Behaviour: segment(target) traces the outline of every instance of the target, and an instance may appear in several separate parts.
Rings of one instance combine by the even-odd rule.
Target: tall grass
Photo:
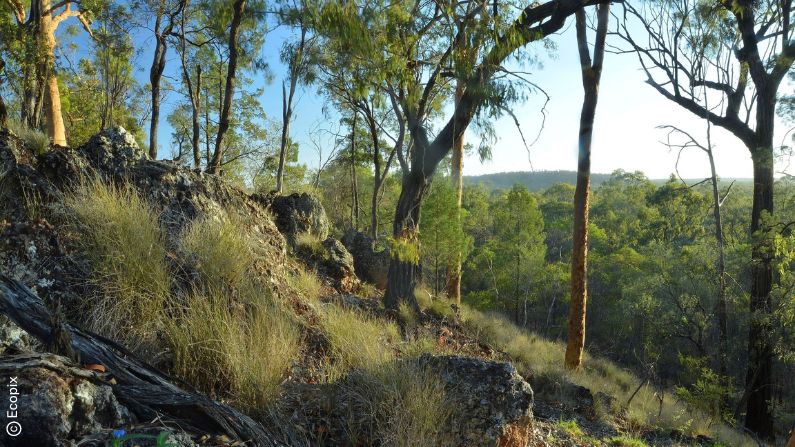
[[[7,125],[9,130],[23,141],[28,149],[29,149],[40,155],[46,152],[50,145],[49,137],[41,130],[29,128],[26,124],[14,119],[8,121]]]
[[[157,214],[136,192],[130,185],[115,186],[106,184],[97,179],[87,179],[65,198],[66,208],[71,211],[69,218],[74,226],[77,242],[90,264],[89,282],[100,292],[85,303],[88,314],[86,321],[92,329],[124,343],[133,350],[145,350],[153,347],[162,319],[165,301],[170,291],[170,282],[166,259],[166,253]]]
[[[637,377],[606,360],[585,355],[582,367],[576,371],[569,371],[563,367],[565,348],[564,343],[545,339],[529,333],[516,326],[504,316],[480,312],[462,305],[462,316],[464,325],[477,334],[478,338],[506,352],[521,372],[543,378],[546,382],[555,383],[570,382],[586,387],[594,393],[602,392],[615,397],[619,405],[625,405],[637,388],[638,390],[627,410],[628,421],[670,430],[675,429],[696,435],[705,434],[735,446],[756,445],[751,439],[723,424],[709,424],[710,419],[696,410],[690,409],[671,394],[641,383]],[[540,394],[554,392],[555,387],[553,391],[535,389]],[[565,396],[553,396],[562,400]]]
[[[396,353],[390,345],[400,339],[399,331],[395,323],[366,315],[330,303],[326,308],[321,324],[323,331],[328,338],[331,347],[332,363],[329,368],[328,379],[333,381],[353,369],[366,370],[374,370],[392,360]]]
[[[241,283],[249,273],[255,262],[256,258],[253,248],[253,242],[249,232],[245,230],[245,222],[236,212],[229,213],[223,212],[216,216],[209,216],[197,219],[186,228],[181,237],[181,245],[183,250],[194,255],[197,269],[209,287],[235,286]]]
[[[191,295],[187,299],[185,305],[167,325],[167,335],[174,357],[173,369],[176,374],[206,392],[228,399],[246,412],[255,413],[263,411],[278,396],[280,385],[293,361],[300,351],[300,333],[298,327],[279,306],[262,299],[262,293],[253,290],[248,294],[253,301],[247,304],[232,303],[227,296],[216,291]]]

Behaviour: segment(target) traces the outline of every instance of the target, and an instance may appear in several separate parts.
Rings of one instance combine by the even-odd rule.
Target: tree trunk
[[[7,110],[3,99],[0,93],[0,127],[7,127]],[[0,58],[0,72],[2,72],[5,67],[5,63],[1,56]]]
[[[795,447],[795,428],[793,428],[790,433],[790,437],[786,447]]]
[[[378,139],[378,134],[376,126],[375,117],[369,111],[367,118],[373,145],[374,182],[371,200],[371,227],[370,232],[374,242],[378,237],[378,197],[383,180],[382,176],[380,152],[380,147]]]
[[[229,54],[228,69],[226,79],[226,84],[223,97],[223,104],[219,121],[219,127],[213,156],[207,169],[207,171],[213,174],[219,174],[223,155],[223,140],[226,132],[228,131],[231,108],[235,87],[235,80],[238,58],[238,46],[237,39],[245,6],[245,0],[235,0],[233,6],[234,13],[230,27],[229,45]]]
[[[47,77],[45,95],[45,112],[47,123],[47,132],[52,144],[63,146],[67,145],[64,121],[62,116],[60,96],[57,77],[54,72],[55,56],[54,52],[56,44],[55,33],[55,26],[52,19],[51,4],[50,0],[41,0],[41,9],[47,13],[41,15],[40,30],[45,45],[46,57]]]
[[[568,322],[568,333],[564,367],[575,370],[581,366],[585,340],[587,297],[587,265],[591,148],[593,130],[604,51],[605,39],[609,14],[609,4],[598,5],[598,21],[593,64],[591,59],[587,41],[587,33],[585,12],[581,10],[576,12],[576,23],[578,46],[581,62],[584,97],[580,120],[578,170],[574,201],[573,244],[571,275],[571,298]]]
[[[775,93],[770,94],[764,90],[763,86],[758,86],[756,147],[752,151],[754,179],[751,232],[754,238],[752,250],[750,311],[749,338],[749,361],[746,376],[746,385],[748,392],[745,427],[767,440],[774,440],[773,418],[769,403],[772,397],[772,382],[773,348],[770,338],[773,329],[770,321],[772,305],[770,295],[772,287],[772,242],[768,230],[769,224],[763,223],[763,214],[772,216],[774,208],[773,196],[774,186],[773,133],[775,113]]]
[[[167,47],[166,37],[162,34],[160,29],[165,7],[165,0],[160,0],[157,12],[154,30],[156,46],[150,71],[151,97],[151,111],[150,132],[149,159],[156,159],[158,151],[158,130],[160,110],[160,82],[165,68]]]
[[[352,123],[351,142],[350,164],[351,172],[352,202],[351,218],[352,228],[358,231],[359,219],[359,207],[358,188],[356,170],[356,126],[358,113],[354,111]]]
[[[464,133],[454,140],[452,150],[452,155],[451,178],[456,195],[457,217],[456,225],[461,225],[461,212],[463,193],[463,173],[464,151]],[[446,288],[447,297],[457,305],[461,305],[461,292],[462,254],[460,250],[454,255],[454,259],[449,263],[447,271]],[[458,103],[463,95],[464,89],[464,84],[461,80],[457,80],[455,101]]]
[[[41,125],[41,115],[43,104],[45,85],[44,74],[41,70],[46,68],[46,64],[41,61],[40,50],[43,39],[38,38],[41,34],[41,1],[31,1],[28,21],[24,26],[24,39],[34,35],[34,45],[27,44],[25,54],[27,60],[23,64],[23,94],[21,112],[21,120],[28,128],[39,129]]]
[[[197,72],[197,79],[195,92],[191,92],[192,100],[192,144],[194,164],[194,168],[198,170],[201,166],[200,136],[200,123],[199,125],[201,100],[200,96],[202,85],[202,71],[201,66],[197,64],[196,68]]]
[[[281,194],[283,190],[283,181],[285,164],[289,141],[289,130],[293,111],[292,108],[292,103],[296,87],[297,79],[291,75],[290,81],[289,94],[284,83],[282,84],[283,104],[283,124],[281,138],[279,162],[276,179],[276,192]]]
[[[387,286],[384,298],[385,307],[390,310],[397,311],[401,302],[409,304],[415,312],[419,312],[419,307],[414,295],[414,291],[421,277],[421,271],[419,263],[419,239],[418,235],[420,216],[421,202],[427,188],[425,177],[416,172],[411,172],[403,176],[401,191],[396,208],[395,218],[393,226],[393,236],[396,245],[401,245],[408,248],[409,253],[403,254],[397,253],[393,246],[388,274]]]
[[[719,278],[718,285],[718,293],[716,307],[716,315],[718,322],[719,341],[718,364],[718,371],[722,381],[728,376],[728,333],[726,291],[725,247],[722,228],[721,203],[718,180],[714,159],[714,155],[712,151],[710,125],[707,120],[707,153],[710,165],[713,203],[713,214],[715,221],[715,236],[718,253],[717,265]],[[721,406],[726,407],[728,395],[723,397]]]

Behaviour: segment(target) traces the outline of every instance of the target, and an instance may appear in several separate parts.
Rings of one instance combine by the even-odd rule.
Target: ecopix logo
[[[14,419],[18,419],[18,406],[17,404],[19,396],[17,377],[11,377],[7,385],[8,391],[8,408],[6,412],[6,417],[9,421],[6,425],[6,432],[9,436],[14,437],[19,436],[22,431],[22,425]]]

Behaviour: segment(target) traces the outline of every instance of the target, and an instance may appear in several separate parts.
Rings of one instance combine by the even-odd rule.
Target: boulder
[[[279,230],[287,239],[291,245],[295,245],[297,238],[300,234],[309,234],[320,240],[324,240],[329,236],[330,224],[322,204],[318,198],[306,193],[294,193],[286,196],[276,195],[255,195],[251,197],[269,206]]]
[[[81,151],[93,166],[99,171],[107,174],[120,175],[131,166],[147,159],[147,155],[138,145],[133,135],[119,125],[104,130],[92,137],[85,145],[81,147]]]
[[[335,288],[344,293],[350,293],[356,291],[360,286],[360,282],[356,275],[354,265],[353,257],[339,240],[332,238],[328,238],[321,243],[325,251],[324,261],[321,263],[325,274],[335,281]]]
[[[438,371],[445,385],[450,397],[456,401],[456,410],[452,415],[450,426],[454,429],[447,435],[447,446],[478,446],[523,447],[529,444],[532,433],[533,406],[534,398],[532,389],[511,364],[499,362],[486,361],[474,358],[453,356],[433,356],[426,354],[418,359],[419,365],[431,371]]]
[[[16,404],[15,418],[6,418],[6,432],[16,436],[4,436],[5,446],[72,446],[75,441],[93,433],[112,430],[133,422],[133,418],[128,410],[118,402],[110,385],[106,384],[92,371],[75,366],[66,358],[48,354],[25,354],[4,357],[0,364],[0,370],[6,382],[3,387],[7,395],[4,401]]]
[[[377,251],[375,247],[375,241],[365,234],[354,230],[349,230],[343,237],[342,242],[353,257],[355,270],[360,280],[373,284],[382,291],[386,289],[390,259],[390,255],[387,249]]]

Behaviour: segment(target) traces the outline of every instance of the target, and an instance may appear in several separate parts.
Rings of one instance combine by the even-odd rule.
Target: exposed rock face
[[[51,355],[30,354],[4,357],[0,364],[5,380],[15,379],[13,383],[6,383],[3,389],[8,390],[9,398],[16,392],[17,411],[14,420],[21,433],[14,437],[3,435],[6,446],[67,446],[74,445],[70,440],[78,440],[87,435],[101,431],[115,429],[131,423],[133,419],[128,410],[117,401],[110,386],[102,382],[93,372],[71,365],[66,358]]]
[[[473,358],[453,356],[432,356],[425,354],[419,360],[419,365],[433,371],[438,371],[451,396],[457,403],[451,424],[455,431],[448,434],[448,441],[444,445],[455,446],[481,446],[522,447],[527,446],[532,433],[531,429],[533,401],[533,392],[529,384],[520,376],[511,364],[486,361]]]
[[[342,292],[353,292],[359,289],[360,283],[355,273],[353,257],[339,240],[332,238],[327,238],[322,244],[326,252],[325,260],[323,264],[326,274],[334,280],[336,288]]]
[[[389,250],[375,251],[375,241],[365,234],[354,230],[349,230],[343,237],[342,242],[353,257],[355,270],[359,278],[363,281],[373,284],[377,287],[382,290],[386,289],[390,259]]]
[[[67,294],[66,301],[70,301],[80,294],[66,292],[81,282],[74,272],[64,271],[70,264],[68,257],[68,239],[63,229],[50,224],[53,210],[49,206],[58,203],[69,186],[87,177],[98,176],[106,181],[130,182],[158,212],[170,248],[174,248],[186,224],[197,217],[217,215],[225,210],[233,210],[241,215],[258,241],[258,254],[269,262],[261,267],[279,279],[286,252],[286,244],[265,206],[219,177],[196,172],[169,162],[149,160],[130,134],[120,126],[102,131],[79,149],[61,149],[38,156],[25,148],[21,141],[6,131],[0,131],[0,255],[0,269],[33,288],[44,297],[52,299]]]
[[[301,234],[308,233],[323,241],[329,236],[330,225],[324,209],[319,199],[306,193],[294,193],[286,196],[269,196],[255,195],[254,198],[269,206],[275,218],[276,224],[281,232],[293,246],[296,242],[296,238]]]
[[[140,149],[134,137],[120,125],[105,130],[92,137],[80,150],[94,167],[102,173],[121,174],[130,167],[147,159],[146,153]]]

